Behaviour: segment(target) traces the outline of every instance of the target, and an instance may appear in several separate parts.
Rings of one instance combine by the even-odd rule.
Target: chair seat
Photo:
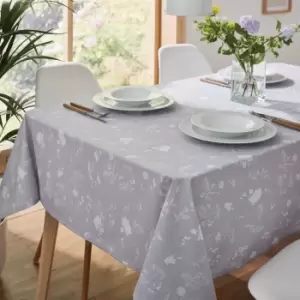
[[[296,241],[285,248],[271,259],[271,260],[262,267],[250,278],[248,286],[250,292],[256,300],[300,300],[300,241]]]

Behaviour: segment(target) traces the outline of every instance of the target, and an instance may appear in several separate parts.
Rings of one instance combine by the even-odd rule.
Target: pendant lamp
[[[203,16],[211,14],[212,10],[212,0],[165,0],[165,12],[167,15],[182,16]]]

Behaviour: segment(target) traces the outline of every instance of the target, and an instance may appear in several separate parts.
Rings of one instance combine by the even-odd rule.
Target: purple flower
[[[292,26],[285,26],[280,30],[282,31],[280,31],[285,40],[288,40],[292,38],[296,31],[294,27]]]
[[[251,15],[250,17],[249,15],[247,16],[242,16],[239,21],[239,25],[244,29],[250,34],[255,34],[259,32],[260,26],[260,22],[256,20],[253,19]]]

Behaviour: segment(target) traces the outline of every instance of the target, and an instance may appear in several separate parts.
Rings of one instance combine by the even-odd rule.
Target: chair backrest
[[[159,84],[166,84],[174,81],[208,74],[212,73],[211,67],[206,59],[203,54],[199,51],[195,45],[189,44],[176,44],[172,45],[166,45],[160,48],[158,53],[159,57]]]
[[[60,105],[65,102],[74,102],[87,105],[91,103],[93,96],[97,93],[101,91],[101,89],[97,81],[89,69],[82,65],[77,63],[65,62],[61,62],[53,64],[47,65],[39,68],[36,77],[36,107],[47,108]]]

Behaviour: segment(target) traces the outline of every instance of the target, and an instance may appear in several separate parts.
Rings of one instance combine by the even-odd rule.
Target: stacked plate
[[[288,78],[280,73],[274,72],[271,70],[267,70],[266,73],[266,84],[270,85],[273,84],[278,84],[283,82],[287,80]],[[218,74],[222,79],[229,82],[230,80],[231,82],[231,70],[232,70],[231,66],[229,67],[228,67],[219,71]]]
[[[175,101],[165,97],[158,89],[154,87],[132,86],[123,86],[125,87],[120,87],[106,90],[101,93],[96,95],[93,99],[94,103],[102,107],[115,110],[122,111],[149,111],[161,109],[171,106]]]
[[[266,122],[259,118],[246,113],[219,111],[205,111],[194,115],[189,119],[182,122],[179,127],[182,132],[189,136],[202,141],[225,144],[248,144],[262,142],[270,139],[276,135],[277,130],[270,122]]]

